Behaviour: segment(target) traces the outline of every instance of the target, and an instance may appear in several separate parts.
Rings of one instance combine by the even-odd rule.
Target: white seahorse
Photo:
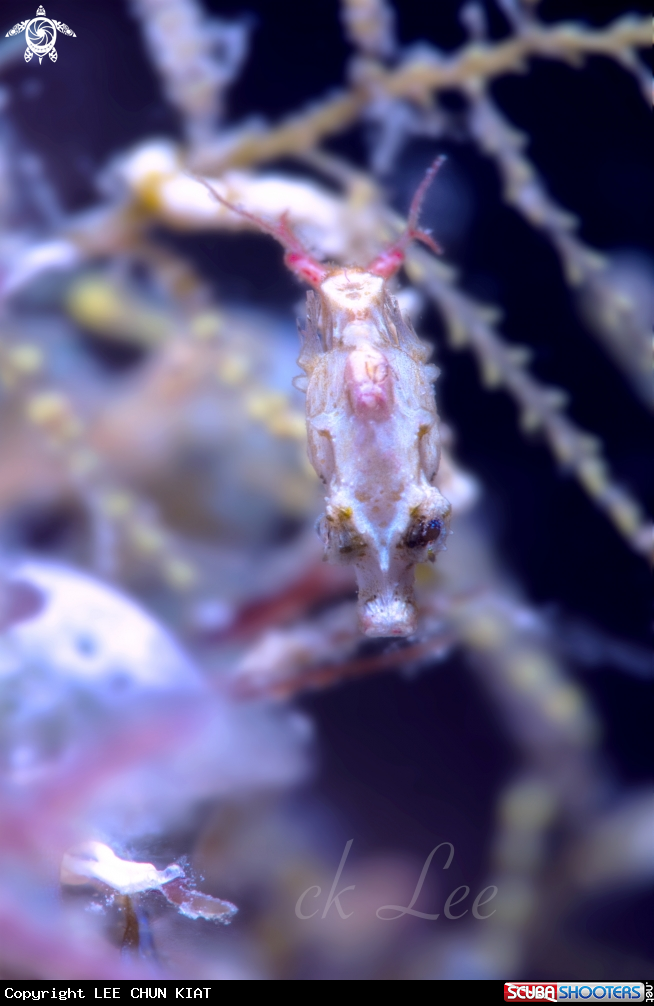
[[[329,562],[354,564],[359,590],[358,610],[362,631],[369,636],[407,636],[418,627],[414,593],[414,565],[434,560],[446,537],[450,505],[434,484],[440,461],[439,422],[433,388],[438,369],[427,363],[431,350],[419,340],[388,290],[387,282],[401,266],[409,241],[417,239],[440,251],[434,241],[416,226],[423,197],[444,158],[435,160],[413,199],[406,229],[400,239],[365,268],[326,265],[312,258],[291,230],[285,215],[274,225],[227,201],[203,181],[218,201],[278,239],[286,249],[285,262],[295,274],[315,287],[307,296],[307,321],[298,362],[307,375],[297,383],[305,391],[309,459],[328,491],[326,511],[316,524]]]

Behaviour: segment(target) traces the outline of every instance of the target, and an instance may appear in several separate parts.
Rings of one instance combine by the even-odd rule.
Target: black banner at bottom
[[[207,1000],[218,996],[220,981],[215,979],[192,980],[148,979],[131,980],[13,980],[0,981],[0,1003],[31,1003],[35,1001],[66,1000],[87,1000],[89,1006],[91,1002],[146,999],[173,1000]],[[619,984],[583,983],[576,982],[565,984],[560,983],[538,984],[523,982],[508,983],[498,980],[446,980],[438,982],[444,991],[461,992],[461,985],[472,984],[475,993],[485,992],[485,1001],[568,1001],[614,999],[654,1002],[654,986],[653,982]],[[629,987],[629,995],[624,991]]]

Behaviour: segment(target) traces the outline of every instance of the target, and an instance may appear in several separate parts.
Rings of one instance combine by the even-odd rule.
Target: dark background
[[[346,838],[354,837],[357,851],[403,847],[424,857],[439,840],[454,841],[463,884],[483,879],[495,797],[516,763],[516,755],[484,693],[459,659],[453,658],[410,682],[389,674],[305,699],[323,739],[320,789],[338,809]],[[572,480],[559,473],[546,447],[518,432],[515,407],[505,393],[482,390],[473,359],[446,347],[437,315],[426,311],[419,332],[435,341],[442,375],[438,386],[442,413],[456,431],[459,460],[480,478],[485,490],[483,505],[497,551],[536,607],[582,620],[617,638],[649,646],[650,589],[648,571]],[[569,411],[580,426],[600,435],[615,475],[642,499],[652,495],[651,420],[577,314],[551,246],[502,202],[496,169],[467,143],[419,140],[410,144],[384,182],[397,208],[404,211],[423,170],[439,150],[449,154],[450,190],[460,195],[461,218],[442,206],[444,226],[439,229],[438,181],[425,206],[423,222],[434,230],[470,293],[503,306],[506,337],[534,348],[533,371],[546,382],[566,388],[572,397]],[[165,104],[127,5],[117,0],[49,0],[45,12],[70,25],[78,38],[60,38],[58,63],[19,65],[3,75],[10,97],[7,140],[40,155],[64,210],[75,211],[96,202],[96,174],[111,155],[148,136],[180,133],[175,111]],[[534,61],[527,75],[507,77],[492,87],[493,94],[513,122],[530,135],[529,153],[560,205],[579,215],[581,237],[600,251],[639,250],[651,255],[652,210],[650,116],[633,78],[607,59],[595,58],[581,71],[557,63]],[[251,53],[230,97],[230,122],[255,114],[275,119],[341,86],[350,51],[341,31],[337,2],[210,2],[205,5],[220,16],[252,16]],[[648,682],[607,662],[592,669],[576,664],[572,653],[572,672],[584,681],[605,724],[605,750],[617,783],[641,784],[650,772],[651,695]],[[257,237],[210,237],[189,241],[188,249],[223,297],[245,299],[255,289],[259,300],[283,314],[291,312],[300,295],[274,243]],[[399,0],[398,31],[404,45],[426,39],[446,51],[464,42],[456,1]],[[649,13],[648,3],[546,2],[539,9],[544,20],[578,19],[597,25],[629,12]],[[598,935],[644,952],[642,928],[616,913]],[[357,127],[327,145],[362,166],[367,162],[366,131]],[[35,13],[35,0],[2,3],[4,29]],[[490,33],[501,38],[508,26],[493,7]],[[23,211],[39,221],[26,193]]]

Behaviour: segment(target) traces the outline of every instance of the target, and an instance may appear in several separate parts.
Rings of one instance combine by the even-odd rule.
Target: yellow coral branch
[[[469,347],[478,359],[486,387],[503,387],[509,392],[519,407],[522,428],[526,430],[541,430],[551,451],[564,468],[572,472],[588,496],[606,515],[621,535],[637,553],[647,556],[651,555],[654,529],[639,504],[626,489],[616,483],[600,453],[600,446],[596,438],[580,430],[561,410],[566,398],[558,389],[541,386],[524,368],[524,349],[504,343],[493,328],[489,310],[479,305],[452,285],[450,272],[426,253],[414,248],[407,259],[407,271],[412,281],[425,290],[443,313],[452,345],[456,348]]]
[[[528,60],[534,58],[558,59],[575,63],[587,56],[600,55],[621,59],[625,52],[651,45],[651,19],[626,16],[597,31],[578,24],[565,22],[550,28],[536,24],[521,34],[501,42],[468,44],[451,56],[444,57],[435,51],[415,57],[396,70],[386,71],[379,66],[374,80],[375,88],[389,97],[410,99],[423,103],[437,90],[467,87],[474,81],[484,82],[508,73],[522,72]],[[213,146],[208,145],[196,154],[193,165],[197,171],[220,172],[230,167],[243,167],[287,155],[305,152],[326,137],[338,133],[356,121],[370,98],[366,89],[339,94],[284,120],[274,130],[267,130],[264,125],[243,130]]]
[[[182,556],[171,534],[154,515],[152,506],[141,500],[136,493],[121,486],[110,476],[105,463],[93,445],[84,419],[69,396],[63,392],[46,384],[43,378],[44,360],[40,349],[27,343],[0,346],[0,385],[19,396],[25,421],[40,437],[49,450],[61,461],[69,478],[87,507],[92,519],[96,539],[113,550],[114,531],[120,534],[137,554],[154,562],[164,580],[171,588],[182,591],[194,586],[198,578],[198,572],[190,562]],[[100,560],[106,574],[114,564],[115,555],[105,556]]]
[[[612,280],[610,268],[605,257],[579,239],[575,232],[577,225],[576,217],[562,209],[551,196],[534,166],[523,152],[528,136],[513,127],[482,88],[470,88],[470,133],[483,152],[495,161],[504,185],[503,195],[506,202],[520,213],[530,224],[548,237],[559,257],[567,282],[582,301],[592,299],[594,310],[585,312],[588,321],[640,395],[652,405],[652,390],[649,369],[650,332],[638,315],[637,305]]]

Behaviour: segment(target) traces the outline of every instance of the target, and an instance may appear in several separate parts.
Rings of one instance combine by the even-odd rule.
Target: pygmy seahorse
[[[426,189],[444,159],[436,159],[412,201],[407,228],[399,239],[365,268],[326,265],[311,257],[292,231],[285,215],[273,225],[228,202],[204,182],[219,201],[280,240],[286,249],[285,262],[292,271],[315,288],[307,294],[307,321],[298,362],[307,375],[297,384],[305,391],[309,459],[327,489],[326,508],[316,525],[329,561],[354,565],[359,589],[358,607],[361,629],[367,636],[407,636],[418,627],[414,593],[414,565],[434,560],[446,537],[450,506],[434,484],[440,461],[439,423],[433,387],[438,370],[427,362],[431,350],[418,339],[409,321],[403,317],[386,283],[401,266],[409,241],[419,239],[438,252],[438,245],[416,225]]]

